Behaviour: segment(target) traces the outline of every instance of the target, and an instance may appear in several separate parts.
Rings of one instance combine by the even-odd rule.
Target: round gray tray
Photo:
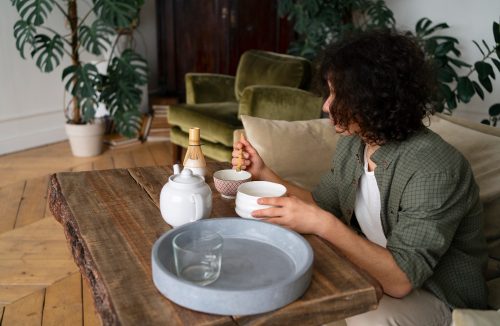
[[[193,222],[171,230],[162,235],[155,243],[152,250],[152,273],[154,284],[163,295],[179,305],[198,311],[215,314],[228,315],[245,315],[263,313],[277,309],[297,299],[303,294],[310,284],[312,272],[313,252],[308,242],[297,233],[276,225],[260,221],[237,218],[217,218]],[[175,272],[172,244],[172,240],[175,235],[187,229],[205,229],[217,232],[224,238],[221,273],[217,281],[206,286],[201,286],[187,281],[178,277]]]

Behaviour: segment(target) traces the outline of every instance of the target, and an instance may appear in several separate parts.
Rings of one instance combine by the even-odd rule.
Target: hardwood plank
[[[153,155],[151,153],[145,145],[141,145],[138,149],[133,151],[132,154],[135,165],[137,167],[153,166],[156,165],[155,162]]]
[[[45,301],[43,313],[42,325],[82,325],[83,320],[82,315],[82,297],[81,278],[80,273],[76,272],[52,285],[46,289],[45,296]]]
[[[31,325],[35,326],[41,325],[44,296],[45,291],[46,290],[42,289],[31,294],[9,305],[5,306],[2,322],[2,326],[22,325],[31,326]]]
[[[152,142],[148,143],[145,144],[148,144],[148,148],[152,155],[157,166],[163,166],[172,165],[173,163],[172,161],[171,146],[170,142]]]
[[[114,324],[119,321],[122,325],[157,324],[180,325],[198,323],[207,324],[233,324],[231,317],[207,315],[188,310],[172,303],[159,294],[151,280],[151,249],[155,240],[170,227],[162,219],[159,210],[144,191],[130,175],[126,169],[73,173],[59,173],[51,178],[51,210],[64,226],[66,233],[73,247],[73,254],[79,265],[94,291],[94,299],[104,324]],[[85,207],[85,210],[73,210],[69,207]]]
[[[22,199],[20,203],[16,221],[15,228],[24,226],[43,218],[45,213],[46,200],[45,197],[47,192],[48,176],[42,176],[44,177],[35,178],[27,181],[24,191]]]
[[[0,218],[0,234],[10,230],[14,229],[20,204],[26,183],[25,181],[20,181],[22,182],[17,182],[10,185],[0,188],[0,198],[3,200],[0,200],[0,212],[2,212],[2,218]]]
[[[89,171],[93,170],[93,163],[91,162],[89,162],[87,163],[82,164],[72,167],[70,170],[74,172]]]
[[[4,306],[0,306],[0,325],[2,322],[4,310]]]
[[[99,315],[97,313],[93,299],[92,292],[91,294],[92,289],[90,288],[87,280],[82,277],[82,281],[83,307],[83,326],[98,326],[102,325]]]
[[[99,159],[94,162],[93,161],[92,170],[101,170],[110,169],[114,168],[114,164],[113,159],[111,156],[107,156]]]
[[[113,161],[114,159],[114,164],[115,168],[129,168],[134,167],[136,166],[131,152],[127,151],[120,150],[116,150],[116,152],[112,153]]]
[[[15,229],[0,235],[0,303],[5,304],[10,303],[58,280],[78,270],[69,251],[62,227],[55,219],[47,218],[24,227]]]

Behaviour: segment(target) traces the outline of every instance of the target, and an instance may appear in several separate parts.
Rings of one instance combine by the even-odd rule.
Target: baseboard
[[[48,144],[68,139],[64,127],[64,116],[59,112],[50,112],[27,117],[23,117],[0,121],[0,129],[2,132],[0,135],[0,155],[19,151]]]

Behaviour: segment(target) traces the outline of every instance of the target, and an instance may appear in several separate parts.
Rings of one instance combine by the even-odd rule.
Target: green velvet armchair
[[[239,115],[247,115],[276,120],[307,120],[321,117],[321,99],[303,89],[309,88],[311,80],[311,63],[304,58],[270,52],[255,50],[251,50],[244,53],[240,59],[237,70],[236,76],[204,73],[189,73],[185,75],[186,89],[186,104],[171,105],[168,110],[168,120],[171,127],[171,141],[173,145],[173,159],[175,163],[181,160],[182,148],[188,147],[188,133],[190,127],[197,127],[201,128],[202,150],[206,156],[219,161],[230,161],[233,143],[233,134],[234,130],[243,128]]]

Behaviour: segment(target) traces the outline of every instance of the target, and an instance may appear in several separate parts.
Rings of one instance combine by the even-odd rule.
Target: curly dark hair
[[[334,123],[342,129],[346,129],[350,123],[357,123],[360,128],[360,135],[366,142],[379,145],[388,142],[405,140],[410,135],[424,127],[423,118],[434,112],[433,103],[436,86],[436,78],[431,64],[426,61],[424,54],[413,37],[389,30],[374,30],[353,36],[331,45],[325,50],[321,60],[320,69],[322,90],[327,97],[330,92],[328,81],[332,84],[332,92],[335,96],[329,110]]]

